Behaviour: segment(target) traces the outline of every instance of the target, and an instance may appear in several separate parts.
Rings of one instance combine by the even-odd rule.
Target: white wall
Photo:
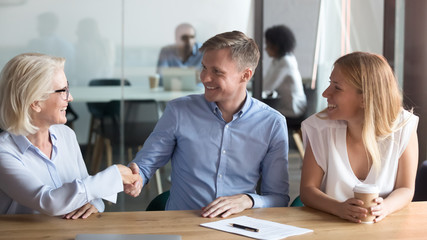
[[[125,49],[129,49],[129,56],[125,55],[125,66],[129,68],[129,75],[146,80],[147,75],[154,72],[158,52],[161,46],[174,42],[174,30],[179,23],[188,22],[194,25],[197,30],[196,40],[203,42],[217,33],[233,30],[239,30],[253,37],[253,1],[243,0],[223,0],[209,1],[187,0],[158,0],[154,1],[144,0],[58,0],[21,0],[22,4],[14,5],[8,5],[0,4],[0,31],[3,35],[0,39],[0,68],[13,56],[25,50],[29,40],[38,36],[36,19],[39,14],[45,12],[54,12],[59,18],[59,23],[57,31],[57,35],[74,45],[77,40],[76,31],[79,20],[88,17],[94,18],[98,23],[101,36],[116,46],[116,51],[120,51],[120,45],[122,40],[122,2],[124,7],[124,39]],[[116,52],[116,67],[120,67],[120,52]],[[121,69],[115,69],[114,74],[118,75]]]
[[[264,10],[264,30],[275,25],[283,24],[289,27],[293,32],[295,36],[297,44],[294,52],[298,62],[300,71],[303,78],[307,78],[311,77],[312,73],[314,58],[315,42],[316,36],[320,2],[319,0],[270,0],[264,1],[265,5]],[[264,49],[263,56],[263,69],[267,70],[271,61]]]

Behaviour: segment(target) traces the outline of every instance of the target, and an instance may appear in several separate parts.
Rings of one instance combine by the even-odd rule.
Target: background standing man
[[[199,69],[201,66],[201,62],[203,55],[203,53],[199,51],[200,43],[197,43],[195,38],[196,36],[196,32],[193,26],[187,23],[182,23],[176,27],[175,34],[175,44],[169,45],[162,48],[160,52],[157,64],[157,72],[161,77],[162,68],[177,67],[194,67]]]

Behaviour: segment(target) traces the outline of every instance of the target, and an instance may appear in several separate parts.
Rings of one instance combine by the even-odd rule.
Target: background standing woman
[[[293,51],[296,45],[296,41],[293,32],[287,27],[283,25],[278,25],[267,29],[265,33],[266,45],[266,50],[269,56],[273,58],[270,66],[263,80],[263,90],[268,94],[269,94],[276,90],[280,99],[276,107],[275,108],[285,116],[287,121],[288,129],[300,129],[300,124],[304,119],[307,106],[307,101],[303,85],[296,58],[293,53]]]

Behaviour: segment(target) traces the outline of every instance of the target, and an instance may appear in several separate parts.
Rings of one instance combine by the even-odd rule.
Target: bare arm
[[[367,213],[366,209],[359,206],[364,205],[362,201],[352,198],[349,199],[344,202],[340,202],[330,197],[321,191],[320,188],[324,172],[316,162],[310,143],[307,143],[307,145],[303,163],[300,190],[300,196],[303,203],[307,206],[321,210],[335,215],[353,222],[360,222],[359,219],[365,217]]]
[[[407,146],[405,150],[399,159],[399,163],[397,173],[396,181],[394,189],[386,199],[378,198],[375,201],[379,204],[376,206],[371,208],[372,214],[376,216],[375,222],[379,222],[388,215],[392,213],[401,209],[409,204],[412,200],[414,194],[415,186],[415,182],[418,160],[418,140],[416,130],[415,128],[410,138]]]

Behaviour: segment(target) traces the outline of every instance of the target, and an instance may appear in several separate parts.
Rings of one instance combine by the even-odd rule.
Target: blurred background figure
[[[64,69],[66,75],[70,76],[70,82],[72,86],[74,83],[74,78],[73,78],[75,70],[74,66],[75,66],[74,56],[75,52],[73,45],[68,41],[58,35],[57,32],[59,20],[58,16],[52,12],[46,12],[38,15],[37,20],[37,31],[40,37],[30,40],[28,47],[28,52],[36,52],[59,57],[65,58],[67,60],[67,64]],[[69,104],[67,111],[67,125],[73,128],[73,123],[80,117]]]
[[[175,32],[175,44],[169,45],[162,48],[159,55],[157,66],[157,73],[160,74],[160,85],[162,85],[161,71],[162,68],[173,67],[195,67],[199,69],[201,68],[201,62],[203,55],[199,50],[200,46],[200,43],[196,42],[196,32],[193,26],[187,23],[182,23],[176,27]]]
[[[29,41],[28,48],[28,52],[36,52],[65,58],[67,60],[67,64],[65,67],[65,73],[70,77],[74,72],[74,48],[71,42],[68,41],[58,35],[57,32],[59,20],[58,16],[52,12],[45,12],[38,15],[37,20],[37,31],[39,36]]]
[[[265,33],[266,50],[269,56],[273,59],[270,66],[265,75],[263,81],[263,89],[267,96],[272,96],[275,90],[278,93],[278,99],[274,107],[286,117],[288,129],[300,129],[300,123],[304,120],[304,116],[307,106],[307,101],[300,73],[298,67],[297,61],[293,53],[293,51],[296,45],[296,41],[293,32],[287,27],[283,25],[278,25],[267,29]]]
[[[107,40],[102,38],[96,20],[92,18],[85,18],[79,21],[76,32],[78,40],[75,47],[76,51],[76,67],[75,80],[78,85],[87,85],[91,79],[100,78],[111,78],[114,71],[115,49],[113,43]]]

